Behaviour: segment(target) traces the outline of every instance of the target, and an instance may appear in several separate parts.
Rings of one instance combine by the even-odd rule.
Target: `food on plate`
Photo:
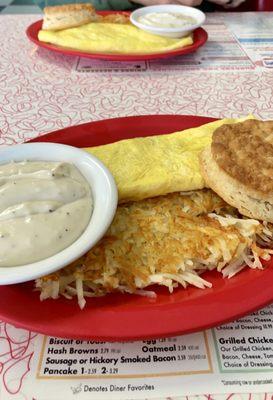
[[[50,31],[63,30],[69,28],[80,26],[97,20],[97,16],[96,12],[94,8],[91,4],[69,4],[65,5],[44,7],[44,15],[42,29]]]
[[[200,276],[203,271],[216,269],[225,276],[231,277],[247,265],[251,268],[262,268],[259,257],[267,261],[273,251],[261,248],[260,244],[272,244],[273,230],[271,224],[263,224],[256,220],[242,218],[235,208],[229,206],[211,190],[206,189],[191,192],[177,193],[119,205],[115,218],[107,233],[101,241],[83,257],[67,267],[55,273],[36,280],[36,287],[41,292],[40,299],[56,298],[60,295],[70,298],[77,296],[81,309],[85,304],[85,297],[95,297],[114,292],[131,293],[152,297],[156,297],[155,291],[148,287],[154,284],[166,286],[171,293],[179,284],[186,288],[189,283],[199,288],[211,287],[211,283]]]
[[[204,188],[206,184],[200,172],[199,161],[199,153],[207,146],[211,143],[212,132],[219,127],[225,124],[232,124],[241,121],[240,119],[223,119],[203,125],[204,126],[168,134],[123,140],[110,144],[84,149],[99,158],[108,168],[112,173],[117,184],[119,195],[119,202],[124,202],[130,200],[139,200],[169,193],[181,191],[190,191]]]
[[[210,281],[202,277],[203,272],[215,269],[230,278],[245,267],[262,269],[261,260],[269,260],[273,251],[273,225],[268,218],[247,218],[237,203],[235,205],[223,196],[212,191],[214,182],[218,182],[218,172],[212,177],[210,173],[215,168],[207,155],[208,150],[220,158],[221,165],[240,177],[240,171],[230,161],[232,151],[236,151],[236,163],[243,168],[241,157],[246,153],[250,160],[245,160],[251,167],[254,156],[250,154],[250,149],[261,149],[265,154],[264,158],[263,182],[270,186],[267,177],[271,168],[266,158],[271,154],[269,150],[271,123],[266,124],[249,117],[239,120],[227,119],[210,123],[200,127],[165,135],[129,139],[102,146],[86,149],[103,161],[113,174],[116,180],[119,192],[119,205],[114,219],[106,234],[97,245],[79,260],[57,272],[36,280],[36,287],[40,292],[40,299],[56,298],[60,295],[70,298],[77,296],[81,309],[85,304],[85,297],[95,297],[114,292],[130,293],[152,297],[157,296],[151,286],[153,284],[166,286],[171,293],[179,284],[185,288],[190,284],[200,288],[211,287]],[[206,183],[200,172],[199,156],[207,184],[212,188],[205,188]],[[251,183],[252,178],[245,173],[244,179]],[[228,187],[224,179],[221,184],[221,188]],[[257,160],[255,165],[261,169],[262,165]],[[250,166],[245,170],[251,174]],[[259,190],[264,187],[259,183]]]
[[[249,120],[240,123],[229,125],[224,125],[215,130],[212,137],[212,143],[202,153],[200,158],[202,174],[208,186],[212,189],[228,203],[238,209],[242,215],[253,218],[270,222],[273,222],[273,121],[267,121]]]
[[[198,22],[193,17],[185,15],[179,12],[151,12],[153,13],[148,13],[138,17],[137,21],[142,24],[162,28],[186,28],[190,26],[194,25]]]
[[[87,52],[104,53],[102,52],[122,54],[143,54],[161,52],[172,50],[186,46],[191,45],[193,40],[191,35],[179,39],[175,38],[169,38],[151,34],[140,29],[131,24],[127,15],[121,13],[103,16],[96,15],[94,8],[89,9],[86,4],[73,5],[49,7],[45,7],[45,16],[42,28],[38,34],[38,39],[43,42],[49,43],[68,48]]]
[[[32,263],[49,257],[59,252],[75,242],[85,229],[90,219],[93,207],[90,186],[80,172],[74,165],[69,163],[55,162],[23,161],[25,162],[16,162],[0,165],[0,241],[1,245],[0,262],[0,267],[12,267]]]
[[[163,37],[154,35],[141,30],[130,24],[126,24],[98,22],[94,22],[77,28],[73,28],[55,32],[43,30],[39,31],[38,38],[41,41],[54,44],[60,46],[83,51],[101,53],[103,52],[123,54],[142,54],[168,51],[190,45],[193,43],[192,37],[190,36],[179,39]]]
[[[113,13],[115,14],[98,15],[98,22],[108,23],[121,24],[130,24],[130,18],[128,14],[126,13]]]

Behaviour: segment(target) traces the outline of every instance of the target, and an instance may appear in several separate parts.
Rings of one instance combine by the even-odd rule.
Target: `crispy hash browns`
[[[107,23],[126,24],[131,24],[129,16],[130,15],[119,13],[115,14],[103,15],[98,15],[98,20],[97,22],[103,23]]]
[[[259,258],[268,260],[273,252],[268,249],[273,239],[271,224],[260,223],[256,220],[242,218],[235,209],[229,206],[210,189],[191,192],[175,193],[168,195],[120,205],[113,222],[104,238],[82,258],[65,268],[55,273],[36,280],[36,288],[41,291],[40,299],[57,298],[60,294],[70,299],[76,295],[81,309],[85,304],[85,297],[94,297],[117,291],[155,297],[155,292],[147,290],[148,286],[155,284],[166,286],[171,293],[179,284],[185,288],[189,283],[199,288],[211,287],[210,283],[199,275],[206,270],[216,269],[225,276],[231,277],[247,265],[252,268],[263,268]]]

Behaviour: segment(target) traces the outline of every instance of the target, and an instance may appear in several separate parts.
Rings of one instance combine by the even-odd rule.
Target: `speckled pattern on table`
[[[26,38],[25,29],[40,17],[36,15],[0,15],[0,37],[6,37],[1,46],[0,97],[0,145],[19,143],[44,133],[85,122],[114,117],[149,114],[176,114],[199,115],[214,117],[237,117],[251,113],[265,119],[273,119],[273,70],[251,71],[231,71],[221,74],[208,71],[192,71],[184,70],[176,74],[166,71],[160,74],[149,72],[145,74],[126,73],[118,75],[112,73],[92,74],[74,72],[75,57],[58,54],[37,47]]]

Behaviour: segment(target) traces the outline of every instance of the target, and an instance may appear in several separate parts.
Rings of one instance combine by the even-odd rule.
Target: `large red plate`
[[[220,274],[212,272],[203,275],[212,282],[214,288],[202,290],[190,286],[187,290],[177,289],[171,296],[165,288],[155,289],[158,295],[156,300],[130,295],[110,295],[96,299],[88,299],[84,310],[80,311],[76,301],[63,299],[39,301],[39,294],[33,291],[33,283],[5,286],[1,286],[0,307],[0,319],[21,327],[46,334],[62,337],[115,341],[136,340],[146,338],[172,336],[204,329],[232,320],[261,307],[273,301],[273,262],[269,262],[264,271],[246,269],[230,280],[222,278]],[[156,115],[120,118],[89,123],[60,130],[35,139],[34,141],[50,141],[68,144],[81,147],[99,145],[126,138],[159,134],[163,134],[198,126],[213,120],[209,118],[173,115]]]
[[[38,46],[60,53],[64,54],[96,59],[116,61],[138,61],[145,60],[166,58],[173,57],[190,53],[195,51],[207,41],[208,37],[207,32],[202,28],[195,29],[193,37],[194,41],[192,45],[184,47],[174,50],[166,52],[161,53],[143,54],[126,55],[122,54],[100,53],[90,53],[57,46],[52,44],[42,42],[38,40],[38,33],[41,28],[42,24],[42,20],[39,20],[28,27],[26,31],[28,38]],[[118,13],[114,11],[110,12],[104,11],[106,12],[98,12],[98,14],[105,15],[109,14]]]

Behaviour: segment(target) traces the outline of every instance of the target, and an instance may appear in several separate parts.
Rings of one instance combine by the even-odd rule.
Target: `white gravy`
[[[0,267],[11,267],[36,262],[56,254],[70,245],[83,233],[91,218],[93,207],[91,192],[89,184],[73,164],[57,162],[36,162],[26,161],[22,162],[0,165]]]
[[[138,18],[138,22],[139,22],[145,25],[163,28],[183,28],[192,25],[196,24],[197,22],[195,19],[189,16],[184,15],[180,13],[164,12],[159,12],[157,13],[149,13],[142,16]]]

